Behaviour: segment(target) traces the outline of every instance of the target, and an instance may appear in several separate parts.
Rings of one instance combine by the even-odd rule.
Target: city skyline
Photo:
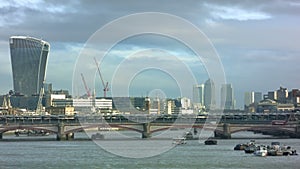
[[[289,89],[300,88],[300,81],[294,76],[300,70],[298,66],[300,49],[297,44],[299,44],[300,26],[298,22],[300,3],[296,1],[236,1],[232,2],[208,1],[195,2],[187,1],[181,3],[159,2],[148,2],[128,1],[124,2],[110,1],[99,1],[94,4],[82,1],[70,2],[57,2],[29,1],[25,3],[16,1],[11,1],[0,5],[3,16],[0,20],[0,56],[1,60],[0,71],[0,94],[5,94],[13,88],[13,81],[8,41],[10,36],[17,35],[26,35],[44,39],[50,43],[52,49],[48,59],[48,65],[46,81],[54,84],[54,88],[72,90],[72,78],[74,65],[79,54],[85,43],[92,34],[107,23],[119,17],[139,12],[147,12],[151,11],[169,13],[183,18],[189,21],[204,32],[211,41],[218,53],[223,64],[227,82],[233,84],[238,108],[243,107],[244,93],[250,91],[265,93],[271,90],[277,90],[279,85]],[[137,39],[133,41],[128,41],[113,52],[112,56],[121,58],[137,50],[150,47],[154,48],[158,46],[149,39]],[[170,43],[166,40],[161,42],[166,48],[171,50],[179,56],[188,60],[189,53],[177,47],[175,43]],[[195,74],[199,83],[203,83],[209,76],[202,70]],[[146,89],[137,89],[136,95],[146,94]],[[123,5],[131,2],[132,6],[128,8]],[[102,91],[97,87],[96,92],[100,96]],[[105,78],[109,80],[109,74],[104,71]]]

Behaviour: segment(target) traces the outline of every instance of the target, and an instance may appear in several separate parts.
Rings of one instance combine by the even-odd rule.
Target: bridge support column
[[[150,123],[144,123],[142,124],[143,126],[142,138],[150,138],[151,136],[150,127]]]
[[[224,123],[223,128],[223,133],[221,137],[223,139],[231,139],[230,124]]]
[[[63,123],[59,123],[58,126],[57,138],[55,139],[58,141],[66,140],[67,138],[65,134],[64,135],[64,131],[65,127]]]
[[[4,139],[3,138],[3,133],[0,133],[0,140]]]

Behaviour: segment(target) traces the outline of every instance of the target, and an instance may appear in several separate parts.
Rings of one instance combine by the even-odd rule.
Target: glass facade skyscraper
[[[221,89],[221,105],[224,105],[224,109],[229,110],[231,110],[235,108],[235,104],[234,93],[233,88],[231,84],[222,84]]]
[[[216,106],[216,102],[215,87],[214,82],[210,79],[209,79],[205,82],[204,87],[204,102],[205,108],[209,110],[215,108]]]
[[[13,78],[13,84],[15,93],[23,94],[29,96],[33,94],[39,94],[41,88],[45,79],[46,68],[47,64],[47,60],[50,49],[50,44],[47,42],[40,39],[24,36],[12,36],[9,41],[11,58]]]
[[[193,103],[196,104],[200,104],[202,107],[204,104],[204,84],[196,84],[198,85],[194,85],[193,88]]]

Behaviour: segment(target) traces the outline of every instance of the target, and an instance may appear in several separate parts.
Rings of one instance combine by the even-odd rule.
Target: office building
[[[45,79],[45,75],[47,63],[48,54],[49,54],[50,47],[49,43],[42,40],[30,37],[22,36],[12,36],[9,41],[11,58],[13,78],[13,82],[14,92],[17,94],[30,96],[34,94],[39,94],[42,86]]]
[[[261,100],[262,102],[262,93],[260,92],[245,92],[244,99],[244,105],[247,106],[248,106],[253,103],[257,103],[256,104],[260,102]]]
[[[277,102],[280,103],[287,103],[288,96],[288,92],[287,88],[280,87],[277,91]]]
[[[244,97],[244,105],[247,106],[248,106],[254,102],[254,95],[252,93],[254,92],[245,92]]]
[[[235,102],[233,88],[231,84],[223,84],[221,87],[221,105],[224,106],[224,109],[229,110],[234,109]]]
[[[209,79],[205,82],[204,87],[204,105],[207,110],[208,108],[208,110],[216,107],[216,103],[215,88],[214,82],[210,79]]]
[[[277,100],[277,91],[269,91],[268,93],[268,97],[266,98],[273,100]]]
[[[260,92],[254,92],[254,103],[260,103],[258,102],[262,101],[262,93]]]
[[[201,85],[196,84],[198,85],[194,85],[193,88],[193,101],[194,105],[196,105],[203,106],[204,104],[204,84],[199,84]]]

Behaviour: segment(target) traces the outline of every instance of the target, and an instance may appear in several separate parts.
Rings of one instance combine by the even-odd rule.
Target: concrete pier
[[[142,138],[151,138],[150,125],[150,123],[144,123],[143,126]]]
[[[224,123],[223,128],[223,134],[222,138],[225,139],[231,139],[231,136],[230,125],[226,123]]]
[[[231,139],[231,137],[230,124],[224,123],[223,126],[223,131],[221,132],[216,132],[215,130],[214,134],[216,138],[217,137],[224,139]]]
[[[60,141],[65,140],[67,140],[67,138],[65,134],[64,133],[64,129],[65,127],[63,123],[59,123],[58,126],[58,130],[56,140]]]

